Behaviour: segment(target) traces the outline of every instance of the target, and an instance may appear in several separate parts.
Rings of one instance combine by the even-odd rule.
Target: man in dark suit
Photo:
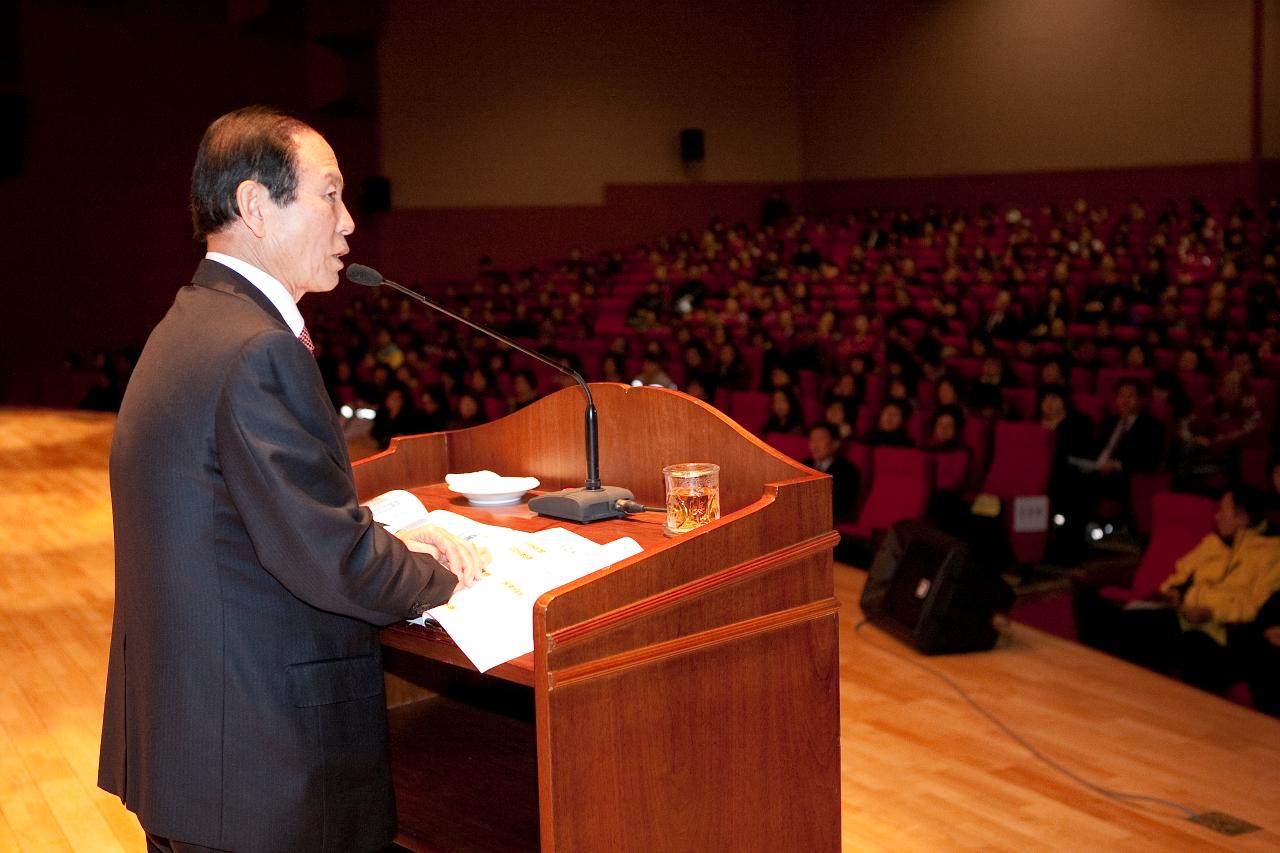
[[[98,782],[138,815],[152,851],[369,851],[387,846],[395,829],[377,625],[411,617],[447,600],[458,582],[473,583],[485,560],[473,547],[432,528],[415,531],[418,554],[377,525],[357,502],[344,437],[328,400],[296,302],[304,293],[335,288],[354,224],[342,201],[342,178],[334,153],[318,133],[295,119],[264,108],[247,108],[213,122],[201,143],[191,184],[196,237],[207,241],[209,253],[149,339],[126,392],[114,435],[110,466],[116,553],[116,595]]]
[[[811,457],[803,463],[832,477],[833,522],[853,520],[860,489],[860,473],[858,467],[840,454],[840,439],[835,429],[823,421],[812,426],[809,433]]]
[[[1133,473],[1154,471],[1160,465],[1165,443],[1164,427],[1155,417],[1142,410],[1142,388],[1136,380],[1122,378],[1115,387],[1114,414],[1103,419],[1098,436],[1098,452],[1094,462],[1097,470],[1092,484],[1095,498],[1110,498],[1128,504],[1129,478]]]

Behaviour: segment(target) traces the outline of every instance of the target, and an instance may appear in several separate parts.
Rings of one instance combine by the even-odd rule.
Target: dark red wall
[[[317,50],[301,18],[285,16],[234,20],[233,3],[80,2],[65,0],[55,3],[24,3],[19,12],[21,55],[13,88],[25,101],[24,150],[19,176],[0,182],[0,210],[7,268],[0,282],[0,402],[40,399],[34,369],[58,366],[65,352],[140,343],[169,305],[177,288],[186,283],[202,250],[192,239],[187,200],[190,171],[197,142],[210,121],[229,109],[252,103],[271,103],[293,110],[322,129],[340,151],[350,181],[377,170],[377,141],[372,109],[315,110],[318,99],[349,85],[342,72],[344,62]]]

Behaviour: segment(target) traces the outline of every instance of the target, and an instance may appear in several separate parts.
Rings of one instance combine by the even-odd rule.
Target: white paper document
[[[426,615],[437,621],[449,634],[468,659],[482,672],[533,650],[533,605],[541,594],[640,552],[642,548],[629,536],[601,545],[563,528],[551,528],[531,533],[483,524],[446,510],[427,511],[421,501],[409,491],[397,490],[380,495],[367,503],[375,520],[392,532],[427,522],[488,549],[493,558],[481,579],[471,588],[458,588],[448,603],[430,610]],[[422,625],[426,617],[411,621]]]

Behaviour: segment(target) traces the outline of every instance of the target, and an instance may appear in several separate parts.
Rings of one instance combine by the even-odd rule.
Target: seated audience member
[[[931,452],[947,452],[959,450],[970,450],[963,437],[965,420],[963,409],[954,404],[938,406],[929,418],[926,437],[922,444],[922,448]]]
[[[1038,390],[1038,409],[1042,427],[1055,433],[1055,453],[1064,465],[1068,458],[1085,459],[1094,448],[1094,424],[1090,418],[1070,407],[1067,389],[1060,385],[1045,385]]]
[[[1064,289],[1060,286],[1055,285],[1048,289],[1044,306],[1036,314],[1029,334],[1036,338],[1045,338],[1049,333],[1050,325],[1056,320],[1065,321],[1070,313]]]
[[[715,390],[713,386],[709,387],[706,380],[701,375],[695,375],[686,380],[684,392],[690,396],[703,402],[714,405]]]
[[[1069,378],[1069,369],[1066,359],[1060,356],[1053,356],[1045,360],[1040,366],[1038,374],[1038,386],[1046,386],[1050,385],[1065,386]]]
[[[1136,342],[1129,345],[1125,352],[1123,360],[1123,366],[1128,369],[1139,370],[1149,367],[1149,355],[1144,345]]]
[[[637,296],[630,305],[627,312],[627,321],[634,329],[645,330],[655,326],[668,315],[669,311],[668,305],[660,282],[652,280],[646,284],[644,292]]]
[[[404,361],[404,354],[393,340],[390,332],[385,329],[380,329],[377,334],[374,353],[376,360],[381,364],[385,365],[392,371],[396,370]]]
[[[839,439],[844,440],[849,438],[853,435],[856,416],[851,417],[846,402],[840,399],[830,399],[824,410],[824,421],[836,434]]]
[[[449,430],[466,429],[486,422],[486,417],[480,400],[472,392],[465,391],[457,397],[453,415],[446,421],[445,428]]]
[[[1261,528],[1265,506],[1264,495],[1256,488],[1237,485],[1223,494],[1215,519],[1216,529],[1175,563],[1174,572],[1159,586],[1159,595],[1176,607],[1180,632],[1175,660],[1185,680],[1208,691],[1221,692],[1241,675],[1237,659],[1227,651],[1228,627],[1253,622],[1262,606],[1280,589],[1280,538],[1265,535]]]
[[[1229,640],[1238,650],[1255,709],[1280,718],[1280,592],[1273,592],[1259,610],[1253,622],[1234,629],[1234,633],[1229,632]],[[1280,537],[1280,451],[1274,451],[1268,462],[1268,480],[1270,491],[1263,531],[1269,537]]]
[[[713,378],[714,372],[708,362],[706,351],[701,344],[695,341],[691,341],[684,346],[682,359],[684,370],[684,381],[686,386],[690,385],[693,379],[697,378],[704,389],[714,389],[715,384]]]
[[[352,367],[348,361],[337,361],[334,370],[334,375],[329,384],[330,397],[335,409],[340,410],[343,405],[349,405],[354,403],[357,397],[357,387]]]
[[[1174,418],[1183,419],[1192,413],[1193,405],[1191,400],[1178,376],[1171,371],[1157,371],[1152,378],[1152,399],[1162,401]]]
[[[914,412],[916,405],[916,397],[913,384],[904,376],[890,376],[885,389],[885,398],[899,402],[910,412]]]
[[[626,373],[626,358],[613,352],[608,352],[602,357],[600,375],[601,381],[627,384]]]
[[[414,430],[415,434],[438,432],[444,430],[449,417],[449,413],[445,394],[439,386],[427,386],[420,390]]]
[[[718,387],[731,391],[738,390],[746,390],[751,383],[751,370],[745,363],[734,344],[730,342],[722,343],[717,352],[717,361],[714,367],[714,371]]]
[[[411,434],[417,425],[417,419],[412,409],[406,405],[404,390],[398,386],[392,386],[387,392],[381,406],[377,410],[370,434],[378,443],[379,449],[387,449],[392,437]]]
[[[899,401],[889,400],[882,405],[875,427],[863,437],[863,442],[872,446],[888,446],[913,447],[914,443],[906,429],[908,414],[905,406]]]
[[[860,472],[856,465],[840,454],[841,439],[827,423],[817,423],[809,430],[809,441],[811,456],[804,464],[830,475],[832,480],[833,521],[852,520],[856,509],[861,485]]]
[[[1280,717],[1280,592],[1272,594],[1259,610],[1255,620],[1240,628],[1238,640],[1233,639],[1240,651],[1240,658],[1255,709],[1275,717]]]
[[[1183,420],[1179,428],[1179,458],[1176,466],[1179,485],[1190,490],[1212,490],[1239,478],[1239,450],[1262,426],[1263,416],[1253,395],[1249,393],[1245,378],[1239,371],[1229,370],[1219,377],[1215,395],[1207,407]]]
[[[666,372],[659,358],[648,353],[642,360],[640,371],[630,383],[634,386],[658,386],[674,390],[676,385]]]
[[[1055,535],[1055,548],[1064,560],[1071,561],[1078,557],[1084,545],[1085,516],[1092,507],[1086,484],[1087,475],[1077,463],[1092,456],[1095,446],[1093,422],[1088,416],[1074,410],[1069,404],[1067,391],[1062,385],[1044,385],[1038,391],[1040,420],[1041,425],[1055,434],[1055,449],[1049,484],[1050,503],[1055,515],[1061,515],[1063,520]]]
[[[773,391],[770,398],[770,414],[762,429],[763,433],[775,433],[804,434],[806,430],[803,420],[802,407],[794,392],[788,388],[778,388]]]
[[[537,387],[537,379],[535,373],[528,369],[522,369],[515,372],[512,377],[512,394],[508,402],[508,410],[514,412],[534,402],[540,398]]]
[[[968,506],[963,497],[973,472],[973,452],[964,439],[965,416],[961,408],[955,404],[939,407],[930,418],[927,437],[922,446],[924,450],[936,454],[935,486],[927,515],[941,527],[949,530],[962,523],[968,514]]]
[[[865,382],[863,377],[856,376],[851,372],[846,372],[839,375],[828,392],[826,398],[828,402],[839,401],[844,404],[847,417],[851,415],[856,411],[865,395]]]
[[[765,387],[761,390],[770,391],[780,389],[793,390],[797,388],[796,380],[791,370],[781,365],[775,365],[769,371],[765,379]]]
[[[1115,388],[1115,413],[1103,419],[1098,435],[1097,454],[1086,468],[1091,468],[1090,490],[1095,498],[1108,498],[1126,503],[1128,499],[1130,474],[1154,471],[1161,463],[1165,439],[1163,427],[1158,420],[1143,410],[1141,385],[1136,381],[1126,378],[1119,381]]]
[[[946,374],[934,383],[934,403],[939,408],[949,406],[963,407],[963,402],[966,396],[966,391],[963,381],[958,377],[952,374]]]
[[[998,353],[989,353],[983,357],[980,374],[969,390],[969,407],[977,414],[988,417],[1002,417],[1006,408],[1002,390],[1013,385],[1003,358]]]
[[[982,329],[990,338],[998,340],[1014,340],[1020,337],[1022,333],[1022,324],[1012,305],[1012,293],[1008,290],[1002,290],[997,293],[991,309],[982,323]]]

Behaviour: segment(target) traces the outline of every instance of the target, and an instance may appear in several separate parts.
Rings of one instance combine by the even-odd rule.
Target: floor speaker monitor
[[[904,521],[891,526],[871,565],[861,599],[861,607],[868,620],[926,655],[986,650],[993,647],[998,636],[991,619],[997,613],[1006,612],[1013,602],[1013,594],[996,569],[976,564],[966,543],[922,522]]]

